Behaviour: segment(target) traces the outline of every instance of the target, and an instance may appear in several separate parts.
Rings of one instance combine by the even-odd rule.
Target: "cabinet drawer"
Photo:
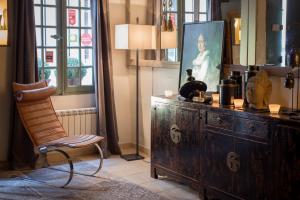
[[[253,137],[264,139],[268,139],[268,134],[269,130],[268,125],[267,123],[257,121],[239,117],[240,118],[236,118],[235,123],[235,132],[238,134],[242,134]]]
[[[206,121],[207,125],[212,127],[224,129],[231,131],[233,130],[233,115],[229,113],[221,112],[208,111],[207,114],[207,119]]]

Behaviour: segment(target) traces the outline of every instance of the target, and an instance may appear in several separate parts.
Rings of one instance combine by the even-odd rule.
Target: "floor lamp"
[[[148,25],[130,24],[115,25],[115,49],[124,50],[136,50],[136,153],[132,154],[122,155],[120,157],[128,161],[139,160],[144,158],[139,154],[139,50],[154,49],[156,48],[156,42],[155,38],[156,34],[155,26]]]

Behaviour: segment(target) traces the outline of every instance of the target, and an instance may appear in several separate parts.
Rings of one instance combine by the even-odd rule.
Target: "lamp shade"
[[[119,25],[115,25],[115,49],[142,49],[140,50],[147,49],[156,49],[156,30],[155,26],[148,25],[130,24],[123,24]]]
[[[161,34],[161,49],[173,49],[177,48],[177,33],[176,29],[173,31],[162,31]]]

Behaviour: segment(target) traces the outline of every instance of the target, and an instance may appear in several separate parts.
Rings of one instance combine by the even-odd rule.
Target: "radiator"
[[[59,120],[63,126],[68,136],[84,135],[88,134],[92,134],[96,135],[97,130],[96,125],[97,113],[97,109],[95,108],[81,108],[79,109],[60,110],[56,110],[56,114],[57,114]]]

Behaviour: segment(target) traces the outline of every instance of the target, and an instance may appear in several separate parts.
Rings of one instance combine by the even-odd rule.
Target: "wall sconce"
[[[241,39],[241,18],[234,18],[234,44],[236,45],[240,45]]]
[[[7,0],[0,0],[0,46],[5,46],[7,45],[8,31],[8,22],[7,5]]]

